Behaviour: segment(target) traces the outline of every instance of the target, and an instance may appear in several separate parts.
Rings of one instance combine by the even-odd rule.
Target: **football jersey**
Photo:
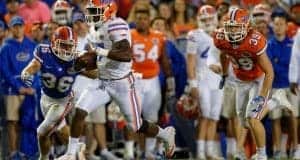
[[[214,42],[215,46],[221,50],[224,54],[228,55],[232,63],[234,73],[238,79],[242,80],[243,81],[252,81],[256,79],[262,75],[263,73],[259,65],[258,66],[257,58],[258,56],[264,53],[267,47],[267,42],[264,36],[260,33],[256,31],[251,29],[248,33],[244,40],[239,43],[231,43],[226,40],[225,39],[224,29],[220,29],[215,33],[214,38]]]
[[[114,42],[117,42],[121,40],[126,39],[131,43],[131,39],[129,27],[126,21],[125,22],[122,18],[116,17],[114,17],[103,23],[103,24],[96,32],[97,37],[95,39],[100,42],[96,45],[109,50],[110,50]],[[122,78],[128,74],[131,70],[132,64],[132,62],[122,62],[113,60],[107,57],[98,57],[97,64],[99,71],[99,75],[100,79],[118,79]]]
[[[300,78],[299,74],[300,70],[300,38],[300,29],[298,29],[298,31],[296,35],[294,37],[294,43],[293,43],[291,59],[289,66],[289,81],[294,83],[296,82],[300,82]]]
[[[201,81],[205,81],[205,83],[209,85],[211,89],[217,89],[218,86],[215,84],[218,84],[220,80],[220,76],[209,69],[207,62],[208,60],[208,54],[211,49],[213,49],[214,46],[212,37],[205,32],[201,29],[195,29],[197,30],[193,30],[188,33],[188,41],[186,51],[187,49],[187,54],[192,54],[196,55],[197,59],[197,66],[196,71],[197,75],[197,79]]]
[[[133,65],[132,67],[134,71],[142,74],[144,78],[149,79],[147,78],[152,78],[158,75],[160,71],[160,67],[158,59],[159,59],[162,53],[166,38],[165,37],[161,32],[150,30],[148,35],[142,35],[137,32],[137,30],[133,29],[132,31],[131,29],[132,45],[134,58],[133,59]]]
[[[74,61],[66,62],[61,60],[55,55],[54,54],[50,46],[45,44],[41,44],[35,49],[34,54],[35,59],[38,60],[41,64],[40,74],[42,87],[42,92],[48,96],[54,98],[62,98],[67,97],[70,93],[77,73],[74,72],[72,68],[73,68]]]

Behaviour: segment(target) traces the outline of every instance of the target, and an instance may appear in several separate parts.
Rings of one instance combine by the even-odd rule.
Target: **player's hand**
[[[175,78],[173,77],[168,77],[166,81],[167,81],[167,88],[166,95],[167,97],[171,97],[175,96]]]
[[[23,95],[32,95],[36,92],[35,91],[34,89],[30,87],[30,88],[21,87],[19,90],[19,93]]]
[[[24,70],[21,74],[21,79],[25,84],[26,86],[30,87],[32,85],[34,78],[35,77],[31,74],[25,71]]]
[[[298,84],[296,83],[290,83],[290,91],[295,95],[297,95],[298,91],[299,91],[298,86]]]
[[[221,80],[220,81],[219,85],[219,89],[223,89],[224,86],[226,81],[227,75],[223,75]]]

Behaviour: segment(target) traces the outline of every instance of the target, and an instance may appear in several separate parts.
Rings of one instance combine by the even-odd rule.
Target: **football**
[[[80,56],[75,60],[75,64],[74,67],[76,71],[87,70],[93,70],[97,68],[96,61],[97,63],[97,56],[95,51],[89,51],[84,54]]]

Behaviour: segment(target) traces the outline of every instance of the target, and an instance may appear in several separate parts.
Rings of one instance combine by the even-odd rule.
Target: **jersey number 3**
[[[156,61],[158,57],[158,47],[157,45],[153,45],[153,46],[149,51],[147,54],[145,51],[145,45],[143,44],[134,44],[133,47],[134,58],[136,62],[142,62],[146,60],[147,59],[151,60]]]
[[[51,89],[55,88],[60,92],[65,92],[69,90],[74,80],[73,77],[67,76],[62,77],[58,79],[52,74],[48,73],[44,73],[43,75],[42,73],[42,82],[47,88]]]

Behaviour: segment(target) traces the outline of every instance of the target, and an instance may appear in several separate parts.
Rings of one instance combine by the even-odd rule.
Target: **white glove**
[[[30,87],[32,85],[34,78],[35,77],[31,74],[25,71],[24,70],[21,74],[21,79],[25,84],[26,86]]]

